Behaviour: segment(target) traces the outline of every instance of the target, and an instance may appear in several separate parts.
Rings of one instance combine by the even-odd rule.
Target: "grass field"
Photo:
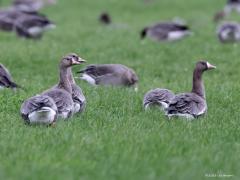
[[[217,175],[234,175],[228,179],[240,179],[240,117],[239,113],[240,101],[239,91],[240,45],[221,45],[218,41],[215,34],[216,25],[212,21],[212,15],[224,5],[225,0],[203,0],[199,1],[187,0],[152,0],[152,3],[145,4],[143,0],[98,0],[59,0],[58,4],[43,10],[57,25],[56,29],[46,33],[41,41],[29,41],[17,38],[14,34],[0,32],[0,61],[11,71],[15,81],[24,86],[28,90],[15,93],[10,90],[0,91],[0,179],[102,179],[143,180],[167,179],[196,180],[209,179],[206,174]],[[62,121],[57,124],[56,128],[32,127],[25,125],[19,114],[20,105],[25,99],[50,87],[58,81],[58,72],[57,65],[61,57],[69,52],[76,52],[90,63],[122,63],[136,70],[140,80],[138,94],[129,89],[119,88],[95,88],[84,82],[78,81],[87,98],[87,109],[82,115],[76,116],[67,122]],[[204,77],[208,106],[208,116],[192,122],[181,120],[168,121],[158,110],[144,112],[142,108],[142,99],[145,92],[153,88],[160,87],[168,88],[176,92],[183,92],[191,90],[192,73],[195,63],[199,59],[205,59],[217,66],[216,70],[204,73]],[[170,20],[175,17],[182,17],[192,28],[194,35],[183,40],[172,43],[159,43],[148,40],[140,41],[139,32],[144,26],[163,20]],[[101,11],[109,11],[115,24],[108,27],[103,26],[96,20]],[[83,67],[75,67],[74,71],[78,70]],[[4,4],[9,3],[5,0]]]

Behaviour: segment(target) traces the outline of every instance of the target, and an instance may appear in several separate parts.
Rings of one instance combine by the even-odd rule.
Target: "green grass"
[[[230,174],[234,176],[228,179],[240,179],[240,128],[239,108],[240,104],[239,89],[240,45],[221,45],[216,38],[215,31],[216,25],[212,21],[212,15],[224,5],[225,0],[203,0],[199,1],[185,0],[154,0],[149,4],[145,4],[143,0],[100,0],[72,0],[64,1],[59,0],[58,5],[46,8],[43,12],[56,22],[57,26],[55,30],[46,33],[41,41],[29,41],[17,38],[14,34],[0,32],[0,61],[9,68],[15,80],[26,88],[27,92],[19,91],[15,93],[9,90],[0,91],[0,179],[107,179],[137,180],[142,179],[200,179],[208,179],[204,174]],[[48,88],[57,83],[58,77],[57,65],[61,57],[69,52],[76,52],[90,63],[122,63],[136,70],[140,80],[138,94],[129,89],[117,88],[95,88],[82,81],[78,81],[87,98],[87,109],[82,115],[76,116],[67,122],[62,121],[57,124],[56,128],[34,127],[25,125],[19,114],[21,103],[27,98]],[[153,88],[160,87],[168,88],[176,92],[185,92],[191,89],[192,71],[196,61],[202,58],[217,66],[216,71],[206,72],[204,76],[208,106],[208,115],[204,118],[191,122],[180,120],[168,121],[159,111],[155,110],[144,112],[142,108],[142,99],[145,92]],[[167,43],[159,43],[148,40],[140,41],[138,32],[145,26],[159,21],[172,19],[177,16],[185,19],[192,28],[194,35],[179,42]],[[111,14],[115,25],[108,27],[100,25],[97,20],[98,15],[105,10]],[[73,71],[77,71],[80,67],[75,67]]]

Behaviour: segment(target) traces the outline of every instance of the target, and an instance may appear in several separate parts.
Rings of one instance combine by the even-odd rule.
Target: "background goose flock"
[[[187,13],[188,8],[180,4],[175,0],[176,6],[171,7],[175,13],[167,10],[164,17],[157,10],[161,5],[166,8],[170,2],[147,1],[118,3],[128,4],[132,9],[114,6],[116,2],[107,2],[103,3],[72,0],[72,2],[62,2],[54,0],[15,0],[10,3],[6,1],[1,2],[0,15],[0,37],[3,45],[0,66],[0,92],[3,106],[0,118],[11,118],[8,126],[3,124],[2,132],[15,134],[15,144],[19,144],[23,137],[23,146],[30,153],[34,153],[34,147],[38,147],[37,153],[48,156],[42,149],[50,150],[49,156],[50,160],[43,156],[42,162],[47,164],[65,162],[68,157],[70,166],[64,165],[66,172],[77,172],[71,168],[77,165],[82,169],[90,168],[88,175],[92,172],[91,165],[104,171],[112,167],[117,166],[117,170],[111,170],[124,179],[168,179],[171,175],[170,171],[166,177],[157,173],[161,160],[168,167],[178,164],[180,169],[183,155],[196,158],[201,164],[192,167],[194,174],[183,175],[180,179],[192,179],[197,173],[200,165],[203,174],[203,167],[214,167],[205,165],[204,156],[201,160],[196,153],[207,154],[208,150],[204,146],[210,144],[209,136],[211,131],[217,132],[220,137],[221,124],[227,115],[228,109],[223,103],[228,103],[231,108],[239,106],[229,101],[239,97],[229,89],[237,87],[238,63],[227,58],[231,55],[238,57],[237,48],[240,41],[240,23],[232,17],[240,15],[240,0],[227,0],[224,6],[211,9],[211,13],[205,14],[207,20],[201,17],[197,17],[198,13],[191,15]],[[51,179],[57,177],[61,179],[70,178],[68,174],[58,171],[62,176],[53,173]],[[229,171],[223,172],[231,175],[237,172],[233,170],[235,166],[231,166]],[[142,8],[152,15],[148,17],[138,10]],[[146,161],[144,166],[138,164],[140,156]],[[231,128],[238,127],[234,117],[231,123]],[[215,69],[217,70],[207,74],[203,82],[203,73]],[[121,15],[108,7],[113,7],[122,11]],[[33,154],[32,162],[35,157],[38,165],[41,158]],[[200,13],[204,2],[197,2]],[[194,147],[199,143],[204,153]],[[79,164],[79,155],[82,162],[86,163],[90,159],[90,164]],[[2,160],[9,165],[6,156],[2,155]],[[205,172],[202,177],[199,173],[197,179],[210,175]],[[183,170],[176,169],[172,172],[181,174]],[[107,179],[108,173],[100,175],[103,179]],[[83,6],[92,7],[92,13],[88,10]],[[20,178],[33,176],[25,173]],[[212,148],[210,153],[214,155],[216,149]],[[161,174],[167,171],[161,166]],[[190,163],[194,163],[196,159],[189,159]],[[167,161],[174,155],[173,162]],[[57,155],[62,156],[60,160],[56,160]],[[121,164],[123,171],[115,163]],[[135,166],[139,168],[135,171],[131,168]],[[150,164],[145,157],[152,159]],[[126,172],[126,177],[122,174],[117,172]],[[232,116],[237,117],[237,110]],[[16,128],[8,130],[11,125]],[[52,155],[56,150],[56,158]],[[128,168],[135,172],[127,172]],[[209,122],[211,129],[206,127]],[[70,4],[73,9],[67,9]],[[18,153],[13,159],[23,153]],[[29,141],[34,145],[32,149]],[[191,83],[192,89],[188,92]],[[26,154],[23,159],[28,159]],[[92,174],[90,179],[95,179]],[[189,155],[184,153],[190,151]],[[137,172],[142,175],[137,176]],[[110,176],[115,179],[115,175]]]

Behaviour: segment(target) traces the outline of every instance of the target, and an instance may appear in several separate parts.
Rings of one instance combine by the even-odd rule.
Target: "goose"
[[[173,41],[178,40],[186,36],[187,35],[191,34],[191,33],[188,26],[175,22],[162,22],[149,27],[145,27],[141,32],[141,37],[142,39],[146,37],[146,36],[154,40],[161,41]]]
[[[60,72],[59,77],[59,83],[55,86],[46,91],[45,91],[41,94],[44,95],[51,97],[54,101],[57,107],[58,111],[58,118],[66,119],[72,116],[72,115],[74,111],[74,103],[72,97],[72,89],[71,84],[68,78],[68,74],[69,68],[70,70],[72,66],[81,64],[82,63],[86,61],[82,59],[74,54],[70,53],[62,58],[59,65]]]
[[[196,63],[196,66],[193,73],[193,80],[192,91],[188,93],[184,93],[178,94],[171,100],[167,109],[166,108],[166,113],[169,118],[173,117],[174,116],[180,117],[184,117],[188,119],[193,119],[205,114],[207,111],[207,106],[205,94],[204,85],[202,80],[202,76],[203,72],[209,70],[214,69],[217,67],[212,65],[208,62],[206,61],[200,61]]]
[[[72,97],[74,104],[74,111],[73,113],[83,112],[86,106],[86,99],[83,93],[81,88],[77,85],[74,79],[72,73],[72,71],[73,70],[69,69],[68,74],[68,78],[70,82],[72,89]],[[79,57],[76,54],[74,55],[77,57]],[[82,61],[83,62],[84,62],[83,58]]]
[[[79,79],[85,80],[89,83],[93,85],[106,85],[119,86],[123,86],[134,87],[136,91],[137,89],[138,78],[135,72],[131,69],[121,64],[93,64],[88,66],[84,69],[78,72],[82,75]]]
[[[56,4],[56,0],[14,0],[13,2],[13,6],[22,11],[26,11],[30,12],[34,11],[38,11],[42,8],[47,5]]]
[[[18,88],[22,88],[19,85],[14,82],[13,83],[12,77],[10,73],[6,67],[2,64],[0,64],[0,89],[7,88],[15,89]]]
[[[112,20],[111,22],[111,18],[109,14],[105,12],[101,14],[100,13],[99,20],[102,24],[108,25],[111,24]]]
[[[157,88],[152,90],[151,90],[146,93],[143,100],[143,105],[145,109],[145,110],[152,106],[158,106],[163,110],[164,110],[169,107],[167,106],[174,97],[175,96],[173,92],[167,89],[163,89]]]
[[[0,10],[0,30],[5,31],[15,31],[17,35],[21,37],[37,39],[41,37],[44,31],[55,28],[55,24],[49,20],[46,16],[37,12],[29,12],[19,11],[18,9],[14,8],[10,8],[8,9]]]
[[[15,28],[16,34],[20,37],[28,38],[33,39],[38,39],[42,37],[43,33],[47,30],[55,28],[55,24],[52,22],[45,16],[38,13],[33,13],[29,14],[25,14],[19,17],[15,22]]]
[[[20,112],[22,117],[27,124],[41,124],[50,125],[55,123],[57,118],[57,107],[54,101],[51,97],[44,95],[37,95],[35,96],[30,98],[24,101],[22,105],[21,106]]]
[[[217,28],[217,32],[218,38],[220,41],[220,42],[224,43],[228,43],[240,41],[240,24],[239,24],[235,22],[226,22],[222,24]]]

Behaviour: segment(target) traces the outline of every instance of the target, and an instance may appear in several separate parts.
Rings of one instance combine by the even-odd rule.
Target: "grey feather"
[[[143,105],[145,109],[151,106],[159,106],[164,109],[163,104],[165,104],[167,106],[174,97],[175,96],[173,92],[167,89],[163,89],[157,88],[158,89],[151,90],[146,93],[143,100]]]

